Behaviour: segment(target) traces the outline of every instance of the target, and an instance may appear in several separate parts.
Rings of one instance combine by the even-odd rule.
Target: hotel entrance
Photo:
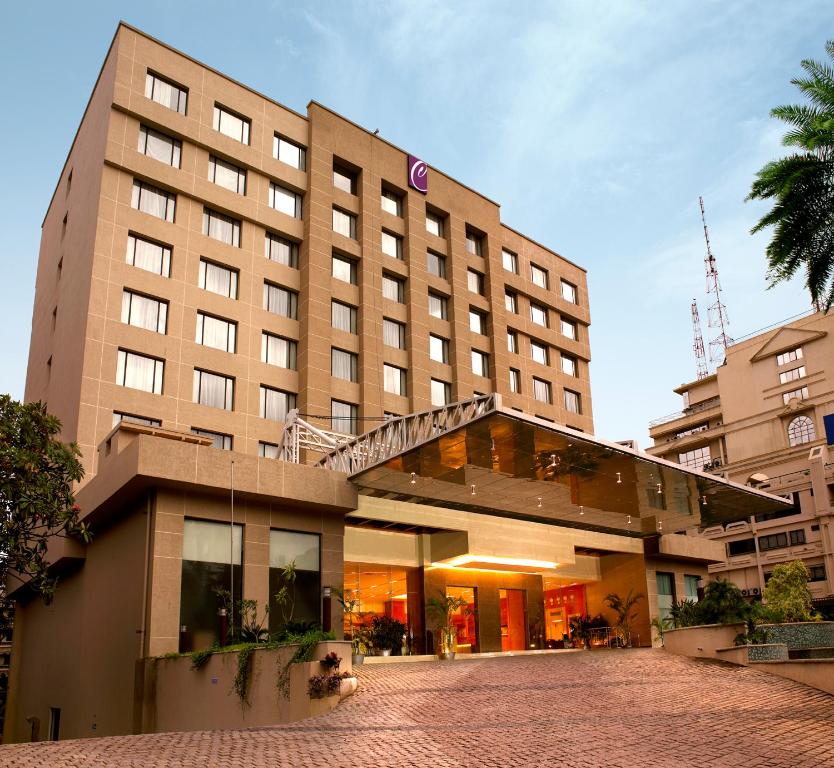
[[[501,645],[502,651],[526,650],[527,646],[527,620],[526,595],[524,590],[518,589],[498,589],[501,620]]]
[[[456,632],[456,645],[455,652],[460,653],[478,653],[478,640],[477,589],[473,587],[464,587],[448,586],[446,590],[446,596],[460,599],[465,603],[452,614],[452,619]]]

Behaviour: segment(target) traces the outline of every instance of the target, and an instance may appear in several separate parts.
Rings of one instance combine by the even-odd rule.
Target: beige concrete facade
[[[707,378],[682,385],[674,391],[684,397],[684,411],[652,422],[649,432],[655,443],[647,452],[678,463],[697,462],[701,468],[776,494],[793,496],[794,509],[772,519],[759,518],[707,527],[702,534],[725,547],[723,561],[710,566],[710,574],[729,578],[753,598],[759,596],[772,569],[777,563],[800,559],[812,570],[811,593],[819,600],[830,602],[834,597],[834,452],[827,443],[823,417],[834,413],[834,314],[814,313],[779,327],[734,343],[727,351],[725,363]]]

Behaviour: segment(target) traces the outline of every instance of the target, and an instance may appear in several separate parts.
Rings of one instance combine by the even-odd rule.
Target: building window
[[[429,345],[430,359],[447,365],[449,361],[449,340],[432,334],[429,335]]]
[[[298,268],[298,244],[273,233],[267,232],[265,236],[265,254],[266,258],[277,263],[293,268]]]
[[[564,389],[564,406],[566,411],[570,413],[581,414],[581,398],[580,394],[568,389]]]
[[[203,234],[211,238],[235,247],[240,247],[240,242],[241,222],[228,216],[219,213],[205,207],[203,217]]]
[[[259,458],[278,459],[280,448],[278,445],[264,442],[259,442]]]
[[[440,407],[447,405],[451,402],[451,384],[437,379],[431,379],[430,387],[431,397],[431,406]]]
[[[213,116],[213,129],[243,144],[248,145],[250,138],[250,121],[246,118],[242,117],[219,105],[215,105]]]
[[[357,275],[357,265],[355,260],[333,253],[332,256],[332,277],[337,280],[351,284],[356,285],[358,280]]]
[[[561,366],[562,372],[566,375],[574,377],[578,376],[578,362],[576,358],[561,353]]]
[[[331,301],[331,320],[333,328],[353,334],[357,334],[357,308],[335,301]]]
[[[131,423],[151,427],[161,427],[161,420],[137,415],[120,412],[114,412],[112,425],[113,427],[122,422]]]
[[[698,584],[700,580],[700,577],[695,575],[684,575],[684,595],[685,599],[695,602],[698,602]]]
[[[485,336],[487,332],[487,319],[485,314],[470,307],[469,314],[469,326],[471,331]]]
[[[505,270],[514,274],[519,274],[518,255],[506,249],[502,249],[502,265]]]
[[[508,330],[507,335],[507,344],[509,352],[518,354],[519,348],[518,333],[513,330]]]
[[[531,279],[534,285],[538,286],[545,289],[549,288],[548,281],[548,274],[547,270],[531,263]]]
[[[134,179],[131,205],[135,209],[166,221],[173,222],[175,215],[176,195]]]
[[[274,182],[270,182],[269,193],[269,206],[274,209],[291,217],[298,219],[302,219],[302,195],[277,184]]]
[[[181,114],[185,115],[187,106],[187,90],[149,71],[146,76],[145,96],[162,105]]]
[[[428,233],[442,238],[444,235],[443,217],[437,214],[426,211],[426,229]]]
[[[385,230],[381,231],[381,248],[383,253],[396,259],[403,260],[403,245],[402,238]]]
[[[334,207],[332,210],[332,223],[333,231],[351,239],[356,239],[356,216]]]
[[[398,367],[388,364],[384,364],[383,368],[384,380],[384,391],[391,394],[405,396],[406,394],[406,371]]]
[[[678,463],[682,466],[692,469],[702,471],[706,468],[704,467],[711,462],[711,455],[709,446],[698,448],[682,453],[678,453]]]
[[[296,395],[292,393],[262,385],[260,386],[259,409],[260,417],[272,421],[285,421],[289,411],[296,408]]]
[[[357,174],[337,164],[334,164],[333,171],[333,183],[334,187],[351,195],[357,195]]]
[[[236,333],[237,323],[223,319],[198,311],[197,317],[195,341],[199,344],[231,353],[236,352]]]
[[[484,295],[485,288],[484,285],[484,275],[472,269],[468,269],[467,273],[468,287],[469,291],[480,295]]]
[[[671,610],[676,598],[675,595],[674,574],[661,572],[657,571],[656,574],[658,615],[661,620],[667,620],[671,615]]]
[[[530,344],[532,360],[543,365],[549,365],[549,351],[547,346],[539,342],[533,341],[531,340]]]
[[[238,271],[204,259],[200,259],[198,287],[222,296],[236,299],[238,292]]]
[[[246,170],[231,163],[221,159],[213,155],[210,155],[208,169],[208,180],[215,184],[240,195],[245,195],[246,181]]]
[[[116,381],[118,385],[155,394],[162,394],[164,370],[164,361],[154,358],[120,349],[117,355],[117,364]]]
[[[788,534],[784,532],[758,537],[759,552],[763,552],[775,549],[788,548]]]
[[[300,146],[276,134],[275,133],[273,143],[273,154],[274,158],[294,168],[304,171],[306,168],[306,150]]]
[[[230,411],[233,410],[234,378],[198,369],[194,369],[193,402],[198,404]]]
[[[262,333],[261,356],[261,362],[290,370],[297,370],[297,342],[293,340],[269,333],[264,331]]]
[[[468,253],[478,256],[483,256],[483,236],[471,229],[467,229],[466,236],[466,249]]]
[[[406,328],[404,324],[387,318],[383,318],[383,343],[388,346],[402,350],[406,349]]]
[[[352,382],[358,382],[358,355],[354,353],[336,348],[331,348],[331,375],[336,378]]]
[[[756,551],[755,542],[753,538],[744,539],[733,541],[727,543],[727,553],[728,557],[732,557],[742,555],[754,553]]]
[[[521,379],[520,370],[513,368],[509,368],[509,380],[510,392],[515,393],[521,393]]]
[[[507,311],[514,314],[518,314],[518,296],[515,292],[509,291],[505,291],[505,307]]]
[[[184,627],[191,637],[193,648],[207,648],[220,643],[217,614],[218,610],[217,591],[228,589],[232,577],[238,591],[242,584],[242,555],[243,525],[236,525],[230,527],[229,523],[184,519],[179,627]]]
[[[530,305],[530,318],[533,323],[543,327],[548,327],[548,316],[547,309],[543,306],[532,303]]]
[[[780,354],[776,356],[777,367],[803,358],[803,352],[801,347],[799,347]]]
[[[808,416],[800,415],[790,421],[787,432],[789,441],[791,447],[800,445],[814,441],[816,437],[814,423]]]
[[[537,401],[549,404],[552,403],[552,397],[551,384],[548,382],[535,377],[533,377],[533,396]]]
[[[577,327],[575,323],[563,318],[560,323],[560,327],[562,335],[573,340],[577,340]]]
[[[806,373],[805,365],[785,371],[779,373],[779,379],[781,385],[805,377]]]
[[[823,564],[815,565],[808,566],[809,574],[808,582],[817,582],[826,580],[826,572],[824,563]]]
[[[806,534],[804,529],[797,529],[789,531],[789,540],[791,546],[802,545],[806,543]]]
[[[392,301],[399,303],[404,303],[404,295],[405,281],[401,279],[384,273],[382,277],[382,291],[383,297]]]
[[[808,398],[809,394],[807,385],[805,387],[787,392],[783,393],[783,404],[787,405],[790,401],[792,399],[804,400]]]
[[[561,295],[564,300],[573,304],[577,304],[577,291],[576,286],[564,280],[561,280]]]
[[[381,192],[381,209],[397,217],[402,217],[402,196],[399,195],[387,189],[383,188]]]
[[[125,289],[123,295],[121,321],[126,324],[163,334],[167,333],[167,318],[168,302],[139,294]]]
[[[181,162],[181,142],[171,137],[142,125],[139,130],[138,145],[138,152],[175,168],[180,168]]]
[[[191,432],[196,435],[212,439],[213,443],[211,447],[216,449],[230,451],[232,450],[232,441],[233,439],[231,435],[216,432],[207,430],[198,429],[192,427]]]
[[[427,255],[427,270],[429,274],[446,279],[446,257],[428,250]]]
[[[293,291],[265,281],[264,288],[263,308],[272,313],[294,320],[298,320],[298,294]]]
[[[269,594],[273,595],[269,617],[269,633],[278,634],[285,628],[284,615],[274,597],[286,585],[283,575],[286,568],[292,564],[294,568],[295,578],[292,586],[293,598],[292,622],[316,627],[322,623],[321,610],[320,536],[316,534],[277,530],[271,530],[269,544]]]
[[[489,377],[489,356],[485,353],[474,349],[471,351],[472,363],[472,370],[474,374],[485,377]]]
[[[448,315],[448,301],[447,297],[429,292],[428,297],[428,301],[429,315],[436,318],[446,320]]]
[[[358,434],[358,407],[353,404],[336,400],[331,400],[331,427],[333,431],[344,434],[350,434],[354,435]]]

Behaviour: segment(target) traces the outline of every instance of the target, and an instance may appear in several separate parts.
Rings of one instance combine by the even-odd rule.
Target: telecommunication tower
[[[721,289],[719,280],[716,260],[712,253],[705,216],[703,198],[699,196],[699,201],[706,245],[705,267],[706,271],[706,286],[707,294],[715,294],[715,302],[708,307],[708,327],[719,330],[718,335],[709,342],[709,360],[717,365],[723,364],[727,347],[735,341],[726,333],[729,322],[726,306],[721,302]]]
[[[691,305],[691,311],[693,327],[693,338],[694,336],[693,350],[695,354],[697,366],[697,379],[701,380],[709,375],[698,309],[697,303],[694,298]]]

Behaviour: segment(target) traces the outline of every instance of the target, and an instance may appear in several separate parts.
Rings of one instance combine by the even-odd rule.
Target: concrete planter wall
[[[213,654],[202,669],[191,670],[191,658],[187,655],[175,658],[149,658],[138,663],[137,675],[141,675],[141,686],[135,712],[134,733],[248,728],[295,721],[327,712],[338,704],[341,696],[335,695],[313,700],[309,697],[307,687],[310,676],[326,672],[319,660],[333,650],[343,659],[339,671],[352,671],[350,641],[327,641],[317,644],[313,654],[314,661],[291,665],[289,697],[282,696],[276,685],[279,672],[290,659],[298,646],[293,645],[275,649],[258,649],[253,652],[247,702],[243,705],[232,689],[238,665],[238,652]]]
[[[745,623],[724,625],[717,624],[707,625],[701,625],[664,631],[664,648],[668,651],[675,654],[693,657],[714,658],[718,657],[718,649],[732,646],[737,635],[745,630]]]
[[[834,622],[828,621],[824,622],[805,622],[758,625],[765,633],[768,643],[784,643],[790,649],[825,647],[834,647]]]

